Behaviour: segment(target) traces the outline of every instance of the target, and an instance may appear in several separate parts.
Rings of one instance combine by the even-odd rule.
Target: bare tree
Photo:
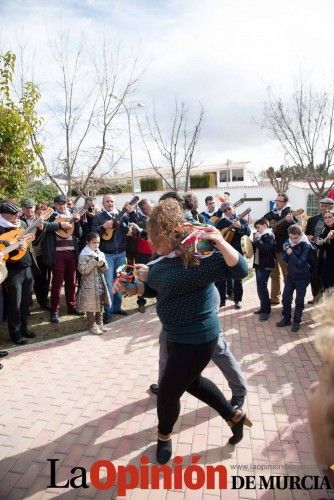
[[[201,104],[199,114],[193,126],[188,126],[188,119],[189,111],[184,102],[176,99],[174,111],[171,121],[170,130],[164,134],[156,114],[155,109],[151,119],[146,115],[147,134],[145,134],[142,125],[137,121],[140,132],[149,161],[154,170],[171,190],[176,190],[180,188],[185,191],[189,189],[190,174],[191,170],[195,165],[195,159],[204,112],[204,108]],[[180,185],[180,178],[184,178],[184,184]]]
[[[285,193],[288,189],[290,181],[295,178],[295,174],[293,168],[289,167],[285,167],[281,166],[278,170],[274,170],[274,168],[270,167],[265,171],[266,175],[274,189],[275,189],[276,193]]]
[[[130,97],[144,71],[138,69],[140,56],[131,54],[127,60],[120,47],[111,46],[103,39],[95,55],[90,55],[83,38],[74,51],[70,49],[71,45],[68,33],[62,31],[57,42],[49,41],[53,60],[57,69],[55,81],[59,91],[59,99],[50,106],[50,116],[55,117],[55,124],[46,124],[54,129],[53,134],[59,137],[58,152],[50,162],[43,151],[39,151],[39,157],[49,179],[62,191],[54,175],[63,174],[67,182],[67,193],[70,195],[75,177],[80,177],[82,193],[86,193],[86,188],[90,183],[90,179],[96,175],[105,176],[111,172],[118,161],[123,157],[123,153],[118,151],[114,144],[117,130],[114,126],[115,119],[119,112],[121,104]],[[37,135],[32,135],[32,144],[37,143]]]
[[[334,180],[331,173],[334,149],[333,119],[334,115],[334,87],[330,93],[317,91],[310,85],[301,80],[288,102],[284,102],[281,97],[276,97],[270,89],[268,89],[268,99],[264,109],[264,119],[262,126],[279,142],[287,156],[292,160],[294,170],[299,177],[307,180],[312,191],[318,199],[322,198],[330,187],[324,185],[328,179],[332,180],[331,187],[334,183]],[[320,169],[317,165],[321,165]]]

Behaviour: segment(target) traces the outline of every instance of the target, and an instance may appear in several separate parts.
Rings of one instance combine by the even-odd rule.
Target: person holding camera
[[[93,334],[100,335],[108,329],[103,323],[102,309],[104,304],[110,306],[111,303],[107,285],[103,273],[109,268],[104,253],[99,250],[100,238],[98,233],[92,232],[87,234],[86,245],[79,255],[78,267],[81,277],[78,292],[77,300],[80,310],[86,312],[87,318],[88,330]]]
[[[79,242],[79,252],[82,251],[86,244],[87,235],[92,231],[93,220],[95,216],[99,211],[96,205],[96,201],[94,197],[90,196],[85,198],[85,204],[86,212],[82,215],[80,219],[80,223],[82,231],[82,235]]]

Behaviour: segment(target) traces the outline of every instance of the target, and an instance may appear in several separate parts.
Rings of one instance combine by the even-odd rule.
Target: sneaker
[[[300,328],[300,324],[296,322],[293,322],[291,329],[292,332],[298,332]]]
[[[236,409],[240,409],[242,408],[244,403],[245,397],[244,395],[232,395],[231,401],[230,402],[232,406]]]
[[[159,388],[158,384],[154,384],[156,383],[152,384],[149,387],[149,389],[152,393],[157,395],[158,394]]]
[[[284,319],[282,319],[278,322],[276,324],[277,327],[281,327],[290,326],[291,324],[291,320],[287,320],[283,318]]]
[[[58,312],[55,312],[50,314],[50,322],[53,323],[59,323],[59,316]]]
[[[82,316],[86,315],[85,314],[85,313],[79,310],[79,309],[75,307],[76,308],[69,309],[68,312],[69,315]]]
[[[124,316],[128,316],[128,312],[123,309],[121,309],[117,311],[112,312],[115,314]]]
[[[106,326],[102,323],[98,325],[99,329],[103,332],[105,332],[109,330],[109,327]]]
[[[269,318],[269,314],[265,313],[261,313],[259,316],[259,321],[262,322],[267,321]]]
[[[242,307],[242,303],[240,300],[239,302],[235,302],[235,309],[241,309]]]
[[[101,335],[103,332],[102,331],[96,323],[94,323],[94,325],[90,328],[89,332],[95,335]]]

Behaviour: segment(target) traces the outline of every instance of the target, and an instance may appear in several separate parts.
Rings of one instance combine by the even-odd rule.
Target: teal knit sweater
[[[219,279],[241,279],[247,276],[248,267],[244,258],[240,254],[238,263],[232,267],[227,266],[221,252],[215,252],[212,256],[202,259],[199,266],[186,268],[179,257],[171,258],[166,258],[152,265],[149,272],[145,296],[152,295],[149,290],[154,290],[157,300],[157,313],[164,329],[167,333],[167,340],[184,344],[199,344],[209,342],[219,335],[220,329],[219,321],[214,308],[214,296],[213,283]]]

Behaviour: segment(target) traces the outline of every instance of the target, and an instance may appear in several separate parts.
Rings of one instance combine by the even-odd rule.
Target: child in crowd
[[[88,328],[91,333],[99,335],[108,329],[103,323],[102,308],[104,304],[110,305],[110,297],[103,273],[108,269],[108,267],[104,253],[99,250],[100,237],[96,232],[91,232],[87,234],[86,245],[79,255],[78,268],[81,275],[77,299],[79,309],[87,313],[87,318]]]
[[[284,288],[282,301],[283,305],[282,314],[283,318],[275,325],[281,327],[291,325],[291,310],[294,290],[296,290],[295,309],[291,331],[296,332],[300,329],[300,325],[302,317],[302,313],[304,308],[304,300],[307,287],[310,282],[310,278],[315,265],[315,249],[306,236],[299,225],[295,224],[288,227],[288,232],[289,240],[283,246],[284,253],[283,260],[288,263],[288,272]]]
[[[259,314],[259,320],[262,322],[268,320],[271,310],[268,288],[268,282],[271,272],[275,265],[276,260],[275,245],[275,238],[271,228],[269,226],[269,222],[266,218],[262,218],[255,222],[255,227],[257,231],[254,235],[253,239],[254,255],[254,265],[256,276],[257,291],[260,302],[260,308],[253,313]]]

